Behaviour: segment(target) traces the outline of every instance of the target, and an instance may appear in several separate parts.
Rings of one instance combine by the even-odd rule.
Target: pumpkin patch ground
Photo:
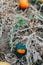
[[[0,65],[43,65],[43,0],[0,0]]]

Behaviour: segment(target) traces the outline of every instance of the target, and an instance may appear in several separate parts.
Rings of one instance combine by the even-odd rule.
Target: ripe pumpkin
[[[43,3],[43,0],[40,1]]]
[[[23,50],[20,49],[16,51],[19,52],[17,53],[24,54],[25,52],[25,50],[21,49]]]
[[[0,60],[0,65],[11,65],[7,62],[1,62]]]
[[[29,7],[30,7],[30,3],[29,5],[28,0],[20,0],[19,2],[19,6],[23,9],[25,9]]]

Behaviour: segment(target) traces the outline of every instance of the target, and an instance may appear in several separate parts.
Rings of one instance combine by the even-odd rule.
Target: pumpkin
[[[20,0],[19,3],[20,8],[25,9],[29,7],[30,7],[30,3],[29,5],[28,0]]]
[[[18,49],[17,52],[21,54],[24,54],[25,52],[26,51],[22,49]]]
[[[1,62],[0,60],[0,65],[11,65],[7,62]]]
[[[43,3],[43,0],[40,1]]]
[[[25,54],[26,52],[26,46],[24,45],[20,42],[16,45],[16,52],[20,54]]]

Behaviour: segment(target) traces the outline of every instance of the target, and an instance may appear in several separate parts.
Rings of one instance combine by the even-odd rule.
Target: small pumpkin
[[[0,65],[10,65],[10,63],[6,62],[1,62],[0,60]]]
[[[30,3],[29,5],[28,0],[20,0],[19,2],[19,6],[23,9],[25,9],[29,7],[30,7]]]

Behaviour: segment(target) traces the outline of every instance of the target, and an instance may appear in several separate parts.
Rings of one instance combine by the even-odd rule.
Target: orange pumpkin
[[[19,52],[17,53],[24,54],[25,52],[25,50],[21,49],[23,50],[20,49],[16,51]]]
[[[23,9],[25,9],[31,6],[29,4],[28,1],[29,0],[20,0],[19,2],[19,6]]]
[[[43,3],[43,0],[40,1]]]

